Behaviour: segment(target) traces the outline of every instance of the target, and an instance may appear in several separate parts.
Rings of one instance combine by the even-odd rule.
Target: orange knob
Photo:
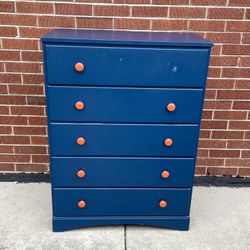
[[[172,112],[176,109],[176,105],[173,103],[169,103],[167,106],[167,110],[170,112]]]
[[[164,170],[161,174],[162,178],[167,179],[170,175],[170,173],[169,172],[165,170],[165,172]]]
[[[78,139],[77,137],[77,144],[80,145],[84,145],[85,143],[85,139],[83,137],[79,137]]]
[[[79,208],[83,208],[86,207],[86,202],[82,200],[78,202],[78,206]]]
[[[85,66],[83,66],[85,65],[79,62],[75,64],[75,69],[77,72],[81,72],[84,71]]]
[[[172,145],[173,144],[173,140],[171,138],[167,138],[167,140],[166,138],[164,142],[165,146],[169,146],[168,147]]]
[[[75,108],[78,110],[83,110],[85,106],[83,102],[79,101],[75,103]]]
[[[161,200],[159,203],[159,206],[162,208],[166,208],[167,206],[167,202],[165,200]]]
[[[84,170],[78,170],[77,175],[79,178],[84,178],[86,174]]]

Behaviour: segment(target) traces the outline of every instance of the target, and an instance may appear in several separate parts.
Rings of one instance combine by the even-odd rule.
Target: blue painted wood
[[[194,167],[194,158],[135,158],[119,157],[115,158],[107,157],[100,157],[96,158],[90,157],[53,157],[51,165],[52,179],[52,183],[54,187],[191,187]],[[78,170],[83,170],[86,174],[85,178],[80,178],[76,175]],[[166,179],[162,178],[161,175],[162,171],[168,171],[171,175]]]
[[[51,123],[51,151],[53,155],[63,155],[102,156],[184,156],[195,156],[197,145],[194,141],[198,135],[198,125],[152,125],[110,124],[61,124]],[[171,138],[173,141],[173,145],[169,147],[164,146],[164,142],[166,138]],[[79,146],[76,142],[78,137],[83,137],[86,141],[85,145]]]
[[[153,189],[147,188],[148,189],[138,188],[107,188],[109,189],[101,188],[54,188],[53,191],[54,204],[53,206],[54,216],[60,217],[71,216],[71,217],[78,216],[133,216],[167,216],[171,215],[176,216],[189,216],[190,196],[191,191],[189,188],[183,189],[163,189],[157,188]],[[84,200],[86,203],[86,208],[79,208],[77,204],[80,200]],[[162,200],[167,201],[167,208],[161,208],[158,203]]]
[[[209,54],[209,49],[188,49],[158,48],[114,47],[86,46],[46,45],[47,61],[47,76],[48,84],[59,85],[67,85],[72,84],[86,86],[90,85],[101,86],[142,86],[175,87],[201,87],[205,86],[207,65],[206,61]],[[75,72],[74,66],[78,62],[82,62],[85,66],[84,72]]]
[[[110,88],[106,87],[102,88],[84,87],[55,87],[49,86],[48,89],[49,93],[50,113],[50,117],[51,121],[66,121],[99,122],[122,122],[165,123],[198,123],[201,115],[202,89],[165,89],[143,88]],[[77,101],[82,101],[86,107],[79,112],[74,106]],[[170,103],[175,103],[177,109],[173,112],[167,111],[166,106]]]
[[[136,216],[111,216],[113,217],[107,216],[100,216],[96,217],[53,217],[53,232],[60,232],[73,229],[77,229],[83,227],[103,226],[106,225],[118,225],[122,224],[129,225],[136,225],[155,226],[165,228],[185,231],[189,229],[189,224],[190,220],[189,216]]]
[[[104,44],[127,45],[135,45],[166,46],[195,47],[209,47],[213,46],[213,43],[198,36],[194,34],[190,33],[180,32],[182,33],[172,32],[137,32],[106,30],[88,30],[66,29],[55,29],[46,35],[42,37],[42,41],[48,43],[69,43],[92,44]]]

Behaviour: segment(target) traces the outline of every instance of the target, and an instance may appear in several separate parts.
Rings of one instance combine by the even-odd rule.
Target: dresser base
[[[189,216],[151,216],[145,217],[139,216],[141,217],[121,216],[110,217],[104,216],[106,217],[53,217],[53,231],[58,232],[75,229],[79,228],[96,226],[115,225],[138,225],[153,226],[172,229],[181,230],[185,231],[189,229],[189,223],[190,219]]]

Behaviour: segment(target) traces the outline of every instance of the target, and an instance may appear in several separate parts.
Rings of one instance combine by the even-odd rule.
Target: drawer
[[[91,188],[86,188],[82,189],[78,188],[53,188],[53,200],[54,216],[96,216],[94,215],[103,216],[127,216],[131,215],[136,216],[153,215],[157,216],[158,215],[188,215],[190,203],[191,189],[134,189],[130,188],[130,189],[115,188],[111,189]]]
[[[192,183],[194,168],[194,159],[182,158],[168,159],[170,158],[125,158],[119,157],[115,158],[105,157],[94,158],[88,157],[81,158],[69,157],[53,157],[51,162],[52,182],[54,187],[191,187]]]
[[[80,46],[58,45],[45,45],[46,55],[46,72],[48,84],[67,85],[71,84],[78,85],[115,86],[151,86],[200,87],[204,86],[206,79],[209,54],[209,48],[202,49],[166,48],[127,47],[111,46]],[[82,67],[78,67],[78,72],[75,68],[80,62]]]
[[[163,125],[119,124],[100,124],[96,123],[88,124],[78,124],[70,123],[64,124],[50,123],[50,143],[52,155],[61,155],[65,156],[69,155],[96,156],[194,156],[196,152],[199,130],[197,125]]]
[[[200,120],[203,94],[202,89],[168,89],[136,88],[117,88],[111,87],[107,88],[75,87],[62,87],[48,86],[49,117],[51,121],[79,121],[102,122],[127,122],[160,123],[199,123]]]

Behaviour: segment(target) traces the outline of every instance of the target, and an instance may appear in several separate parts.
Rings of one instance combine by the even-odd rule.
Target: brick
[[[14,146],[14,150],[16,154],[46,154],[46,147],[44,146]]]
[[[21,81],[21,75],[17,74],[6,73],[2,73],[1,75],[0,73],[0,83],[20,83]]]
[[[38,26],[51,27],[57,27],[55,28],[64,27],[75,27],[74,17],[68,17],[50,16],[38,16]]]
[[[79,2],[90,3],[110,3],[113,1],[111,0],[75,0],[75,2]]]
[[[13,127],[14,133],[16,135],[46,135],[46,127],[34,127],[28,126],[30,127],[24,126],[26,127]]]
[[[208,19],[243,19],[244,15],[244,9],[240,9],[222,8],[209,8],[208,11]]]
[[[114,27],[118,29],[124,29],[139,30],[143,30],[150,29],[150,20],[142,19],[115,19],[114,22]]]
[[[26,50],[24,49],[31,50],[37,50],[38,48],[38,41],[34,40],[15,39],[14,39],[2,39],[3,44],[3,48],[10,49],[19,49]]]
[[[174,5],[187,5],[189,2],[189,0],[152,0],[152,4],[158,4],[165,5],[163,4]]]
[[[56,3],[55,6],[55,12],[56,14],[73,15],[92,15],[92,6],[90,5],[70,4],[66,4]]]
[[[222,77],[233,78],[250,78],[250,72],[249,68],[224,68],[222,71]]]
[[[35,96],[29,96],[28,95],[27,100],[28,105],[45,105],[45,97]]]
[[[32,164],[28,163],[30,164],[16,164],[16,171],[29,172],[44,172],[48,171],[48,167],[47,164]]]
[[[244,167],[242,166],[247,167],[249,167],[250,165],[250,159],[226,159],[225,163],[227,167],[228,166],[232,166],[239,167],[239,166]]]
[[[0,145],[0,153],[14,153],[13,146]]]
[[[250,149],[250,141],[248,140],[249,141],[235,140],[231,140],[233,141],[228,141],[227,146],[227,148],[240,149]],[[250,125],[250,121],[249,124]],[[250,128],[250,126],[248,127]]]
[[[242,36],[242,42],[241,40],[242,44],[250,44],[250,34],[248,33],[243,33]]]
[[[242,158],[250,158],[250,151],[248,150],[243,150],[242,153]]]
[[[240,57],[239,67],[250,67],[250,57]]]
[[[208,79],[207,82],[207,89],[233,89],[234,87],[235,81],[230,79],[231,80],[227,79]]]
[[[22,106],[12,106],[11,109],[11,114],[14,115],[44,115],[44,107],[38,107]]]
[[[20,37],[31,38],[39,38],[46,34],[50,31],[52,30],[52,28],[48,28],[32,27],[19,27],[19,29]]]
[[[243,139],[244,132],[242,131],[212,131],[212,136],[210,136],[214,139]]]
[[[152,20],[152,29],[155,30],[186,30],[187,28],[187,21],[185,20]]]
[[[227,127],[227,121],[216,121],[213,120],[209,121],[202,121],[201,126],[202,129],[226,129]]]
[[[239,176],[250,176],[250,168],[249,167],[247,168],[239,168],[238,172]]]
[[[47,155],[32,155],[32,162],[35,163],[49,163],[49,156]]]
[[[22,59],[23,61],[27,61],[42,62],[43,58],[42,52],[34,51],[22,51],[21,53]]]
[[[80,18],[76,18],[77,26],[79,28],[98,28],[107,29],[111,29],[113,25],[113,22],[111,18],[90,18],[78,17]]]
[[[14,2],[12,1],[1,1],[0,4],[0,12],[14,12]]]
[[[6,67],[6,71],[8,72],[12,72],[29,73],[41,73],[41,68],[40,64],[29,63],[17,62],[16,63],[12,62],[7,62],[5,63]]]
[[[218,149],[214,150],[210,150],[209,157],[222,158],[220,157],[225,158],[238,158],[240,155],[240,150],[221,150]]]
[[[244,110],[250,110],[250,101],[233,101],[233,107],[232,107],[233,109]]]
[[[42,75],[35,75],[29,74],[27,75],[23,75],[23,83],[32,84],[40,84],[44,83],[44,76]]]
[[[204,104],[204,109],[214,109],[212,110],[219,109],[231,109],[232,101],[214,101],[214,100],[212,101],[206,100]]]
[[[250,91],[231,90],[218,90],[218,93],[217,98],[220,99],[244,99],[249,100],[250,96]]]
[[[206,90],[205,97],[205,99],[215,99],[216,93],[216,91],[214,90]]]
[[[1,144],[11,144],[9,145],[18,144],[30,144],[30,140],[29,136],[15,136],[9,135],[7,136],[1,136],[0,139]]]
[[[216,159],[217,158],[197,158],[196,163],[197,166],[223,166],[224,162],[224,160],[220,158]]]
[[[205,175],[206,173],[206,167],[196,167],[195,170],[195,175]]]
[[[49,3],[45,3],[29,2],[17,2],[16,5],[16,12],[23,13],[35,13],[50,14],[54,12],[53,9],[53,4]]]
[[[250,53],[250,46],[246,45],[224,45],[222,49],[222,54],[227,55],[249,55]]]
[[[244,134],[244,139],[250,139],[250,131],[245,131]]]
[[[238,6],[249,7],[250,5],[250,0],[229,0],[228,5],[231,6]]]
[[[20,59],[20,52],[18,51],[13,51],[9,50],[7,51],[3,50],[1,51],[0,52],[0,60],[7,61],[19,61]],[[0,77],[1,79],[1,75]]]
[[[27,117],[15,116],[0,116],[0,124],[4,124],[5,125],[7,124],[12,125],[10,124],[17,125],[27,125]]]
[[[0,104],[9,104],[14,105],[12,104],[18,105],[22,105],[26,104],[26,98],[23,96],[0,96]]]
[[[30,160],[30,156],[28,155],[0,155],[0,162],[14,162],[12,163],[19,162],[29,162]]]
[[[199,143],[199,148],[225,148],[226,146],[226,141],[222,140],[200,140]]]
[[[11,126],[0,126],[0,133],[1,135],[6,134],[11,134],[12,132],[12,130]]]
[[[143,17],[167,17],[168,15],[168,8],[166,7],[139,7],[137,6],[132,8],[132,16]]]
[[[212,119],[212,116],[213,112],[211,111],[204,110],[202,113],[202,117],[203,121],[205,119]]]
[[[22,84],[24,85],[10,85],[9,88],[9,92],[12,94],[25,94],[40,95],[44,95],[44,93],[43,86],[38,85],[36,86],[26,85]]]
[[[224,21],[207,21],[209,20],[199,21],[195,20],[195,21],[190,20],[189,27],[190,30],[193,31],[224,31],[225,23]]]
[[[236,57],[230,56],[232,57],[228,56],[223,57],[219,56],[212,56],[210,59],[210,66],[237,66],[238,62],[238,57],[234,56]]]
[[[239,33],[228,33],[222,32],[224,33],[207,33],[206,35],[206,39],[213,41],[215,43],[236,43],[240,43],[241,38],[241,34]]]
[[[0,36],[3,37],[13,37],[17,36],[17,31],[16,27],[0,27]]]
[[[15,168],[14,164],[4,163],[0,163],[0,169],[1,173],[3,170],[3,172],[8,171],[14,171],[15,169]]]
[[[221,45],[216,45],[216,44],[212,47],[211,51],[211,55],[220,55],[221,53],[220,54],[222,47]]]
[[[17,25],[22,26],[20,25],[29,26],[36,26],[36,16],[26,15],[8,14],[1,14],[0,17],[0,24],[7,25]]]
[[[248,80],[236,80],[236,84],[235,88],[238,89],[250,89],[250,81]]]
[[[219,78],[221,73],[221,68],[212,68],[210,67],[208,71],[208,77]]]
[[[130,8],[127,6],[115,6],[117,5],[112,6],[99,5],[95,6],[93,11],[95,16],[129,16],[130,12]]]
[[[224,119],[229,120],[243,120],[241,119],[245,120],[247,117],[247,111],[216,111],[215,110],[213,119],[217,119],[224,120]]]
[[[47,125],[47,118],[45,117],[29,117],[28,120],[30,125]]]
[[[7,106],[0,106],[0,114],[9,114],[9,107]]]
[[[7,94],[8,90],[7,89],[7,85],[2,85],[4,84],[0,85],[0,94]]]
[[[177,7],[171,7],[169,10],[169,17],[172,18],[205,18],[206,13],[206,9],[204,8],[197,8]]]
[[[200,138],[210,138],[211,132],[212,131],[205,130],[201,130],[200,132],[200,136],[199,134]]]
[[[226,0],[191,0],[191,5],[203,5],[207,6],[212,5],[219,5],[223,6],[226,5]]]
[[[150,2],[150,0],[114,0],[113,3],[124,4],[149,4]]]
[[[245,130],[250,130],[250,121],[230,121],[229,124],[229,129]]]
[[[42,145],[48,145],[48,137],[36,136],[31,136],[31,144]]]
[[[210,175],[230,175],[234,176],[237,175],[237,168],[218,168],[210,167],[207,169],[207,173]]]
[[[230,31],[243,32],[249,32],[250,28],[250,23],[245,21],[227,21],[226,26],[226,31]]]

